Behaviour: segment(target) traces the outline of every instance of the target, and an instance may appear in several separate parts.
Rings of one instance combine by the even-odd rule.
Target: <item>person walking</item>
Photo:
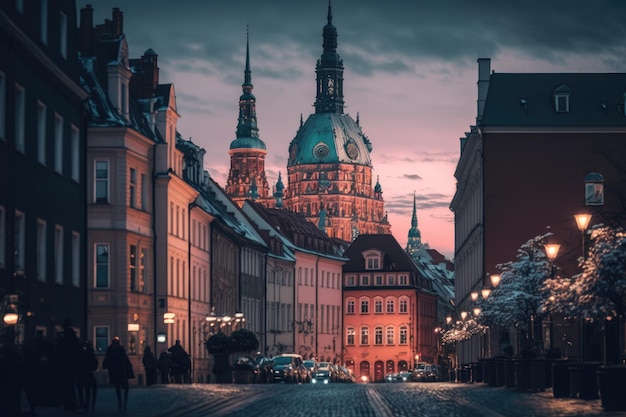
[[[116,395],[118,403],[119,412],[126,411],[127,407],[129,388],[128,380],[135,377],[132,365],[126,353],[125,349],[121,346],[119,337],[115,336],[107,349],[103,362],[102,367],[108,370],[109,379],[109,383],[115,386]],[[124,391],[122,395],[122,387]]]
[[[167,350],[171,353],[171,368],[170,373],[174,380],[174,382],[179,384],[183,383],[183,377],[185,373],[185,369],[188,355],[180,343],[180,340],[176,340],[174,345]]]
[[[150,386],[156,383],[157,375],[157,361],[150,347],[146,346],[144,349],[144,352],[142,362],[144,366],[146,374],[146,385]]]
[[[99,365],[92,343],[87,339],[83,344],[80,359],[80,365],[78,379],[79,405],[82,408],[87,412],[94,412],[97,395],[97,382],[94,373],[97,369]]]
[[[74,410],[78,409],[79,405],[77,394],[77,386],[80,366],[81,344],[74,329],[68,325],[65,328],[63,333],[58,339],[53,358],[55,373],[59,379],[59,386],[62,398],[62,403],[65,410]]]
[[[161,384],[169,384],[170,362],[170,358],[168,352],[165,350],[163,350],[160,355],[158,361],[158,367],[160,374]]]

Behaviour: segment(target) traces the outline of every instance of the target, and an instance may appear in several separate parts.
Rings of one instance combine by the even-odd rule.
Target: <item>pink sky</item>
[[[625,56],[621,33],[626,30],[617,17],[626,6],[607,2],[607,7],[592,7],[576,0],[567,3],[568,8],[536,1],[523,8],[506,4],[493,8],[487,0],[471,3],[458,0],[428,4],[406,0],[384,2],[369,0],[334,0],[332,20],[338,31],[338,51],[344,62],[344,85],[345,111],[355,119],[359,112],[361,127],[373,145],[371,156],[375,176],[379,176],[393,234],[404,247],[411,219],[414,191],[417,198],[418,223],[423,242],[452,259],[454,251],[454,217],[449,208],[457,184],[453,175],[459,155],[459,140],[475,121],[477,88],[477,58],[492,58],[492,69],[498,72],[586,72],[623,71],[625,67],[619,60]],[[301,114],[305,120],[314,110],[316,61],[322,53],[322,29],[326,22],[328,0],[294,2],[285,0],[196,2],[192,1],[135,0],[131,2],[103,0],[94,3],[94,24],[111,17],[112,7],[121,7],[131,58],[139,58],[148,47],[159,53],[160,82],[175,84],[180,119],[178,132],[207,150],[205,161],[208,172],[220,185],[224,185],[229,166],[228,148],[235,135],[245,58],[246,26],[250,29],[250,56],[260,138],[267,144],[266,173],[271,186],[281,170],[285,181],[288,147],[298,128]],[[91,1],[77,0],[79,9]],[[588,23],[580,27],[580,18]]]

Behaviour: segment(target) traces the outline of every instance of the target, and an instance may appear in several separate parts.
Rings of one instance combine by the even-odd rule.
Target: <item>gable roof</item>
[[[626,126],[626,119],[624,109],[624,95],[626,91],[626,73],[493,73],[490,77],[488,91],[481,126]],[[554,101],[554,93],[569,94],[569,112],[556,112]]]
[[[410,257],[400,245],[393,235],[387,234],[360,234],[351,244],[344,254],[350,260],[344,265],[343,272],[363,271],[365,263],[362,253],[368,250],[376,249],[381,251],[384,255],[381,271],[416,271],[415,265]]]

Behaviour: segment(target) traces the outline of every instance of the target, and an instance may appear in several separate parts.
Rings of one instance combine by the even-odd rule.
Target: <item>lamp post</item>
[[[555,271],[554,262],[558,254],[560,248],[560,244],[552,243],[545,243],[544,247],[546,255],[550,263],[550,270],[551,278],[554,279],[555,277]],[[549,314],[549,319],[550,323],[549,328],[549,337],[550,339],[549,344],[551,350],[554,346],[554,331],[553,318],[551,312]]]
[[[582,214],[575,214],[574,217],[578,228],[581,232],[581,240],[582,256],[583,262],[586,258],[585,247],[585,233],[589,225],[592,215],[590,214],[580,213]],[[580,359],[584,362],[584,320],[581,315],[579,318],[579,341]]]

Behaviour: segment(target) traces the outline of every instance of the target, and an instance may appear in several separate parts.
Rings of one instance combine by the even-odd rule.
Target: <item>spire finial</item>
[[[251,83],[250,56],[249,51],[249,26],[247,23],[246,28],[246,64],[244,74],[244,84],[246,85],[250,85]]]
[[[328,15],[327,20],[328,18],[328,23],[331,24],[332,22],[332,17],[331,4],[331,0],[329,0],[328,5]]]

